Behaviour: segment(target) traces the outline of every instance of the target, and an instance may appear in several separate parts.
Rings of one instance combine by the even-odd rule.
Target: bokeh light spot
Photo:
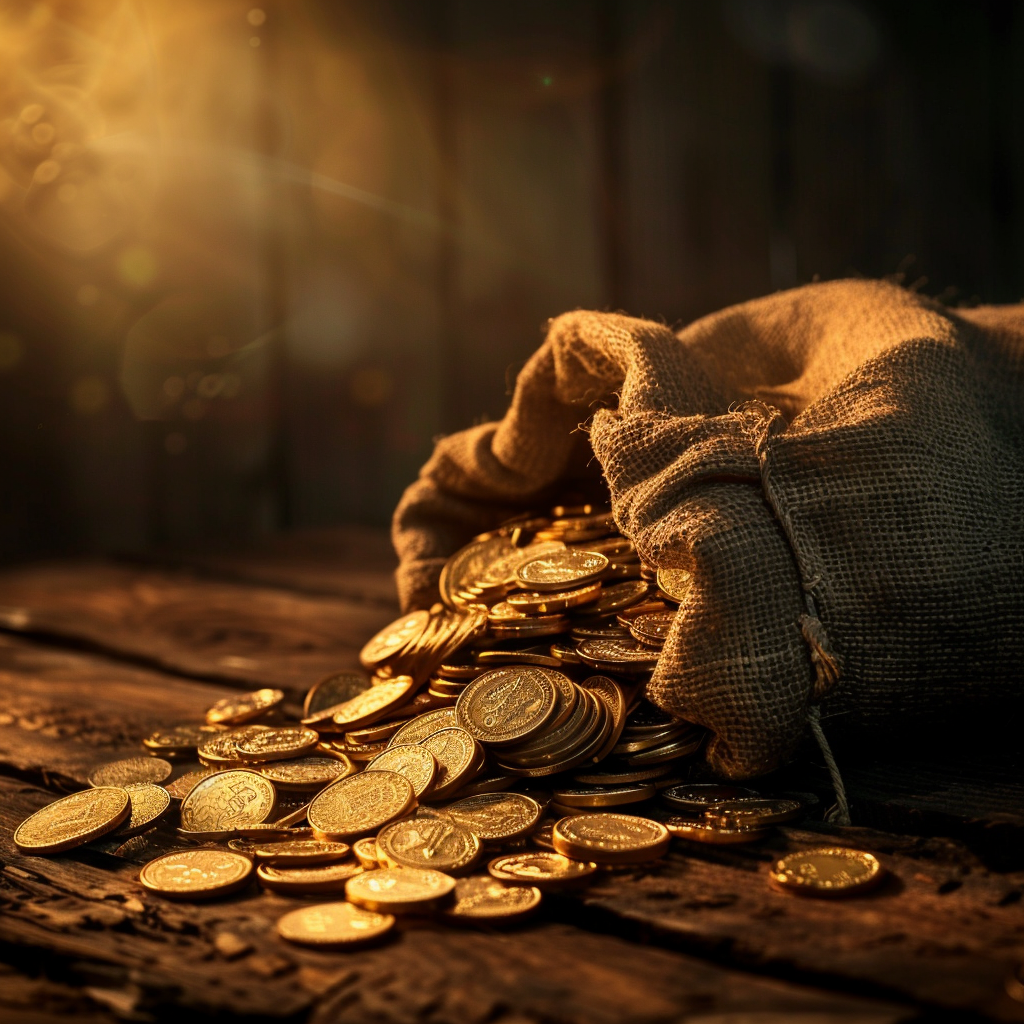
[[[254,48],[260,46],[261,39],[257,36],[252,36],[249,40],[250,46]]]
[[[7,332],[0,332],[0,372],[9,371],[18,365],[22,358],[24,349],[21,340],[17,335]]]
[[[196,390],[198,395],[203,398],[210,399],[214,398],[221,393],[223,386],[223,379],[222,374],[209,374],[201,378],[197,385]]]
[[[90,307],[96,304],[100,295],[99,289],[94,284],[83,284],[77,290],[76,297],[79,304],[86,307]]]
[[[107,406],[110,395],[110,390],[108,384],[103,378],[93,375],[87,375],[78,379],[73,385],[71,391],[71,404],[73,409],[81,415],[94,415],[100,412]]]
[[[53,159],[48,159],[41,162],[36,168],[34,174],[34,181],[40,184],[47,184],[55,180],[59,175],[61,171],[61,164]]]
[[[173,401],[179,400],[185,391],[185,382],[181,376],[173,375],[166,378],[163,383],[162,389],[167,398]]]
[[[20,118],[23,123],[30,125],[34,124],[40,120],[45,113],[45,109],[42,104],[34,103],[25,106],[21,111]]]
[[[123,250],[117,260],[117,274],[123,282],[137,288],[144,288],[153,282],[157,275],[158,267],[155,255],[150,249],[142,245],[133,245]]]
[[[258,27],[264,24],[266,20],[266,14],[264,10],[260,8],[251,8],[247,15],[247,20],[250,25],[254,27]]]
[[[32,138],[35,143],[42,146],[51,143],[55,136],[55,130],[52,124],[45,122],[41,122],[34,125],[31,131]]]
[[[386,370],[376,367],[365,367],[355,372],[351,378],[350,390],[353,401],[357,404],[368,408],[382,405],[391,397],[393,390],[393,382],[391,376]]]
[[[172,432],[167,434],[164,440],[164,446],[165,450],[169,455],[174,456],[181,455],[186,450],[188,443],[186,436],[182,433],[178,432]]]

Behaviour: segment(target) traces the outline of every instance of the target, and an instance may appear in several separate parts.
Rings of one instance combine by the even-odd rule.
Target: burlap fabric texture
[[[546,340],[521,372],[505,419],[443,438],[395,512],[393,536],[401,560],[397,582],[404,607],[430,602],[443,560],[475,533],[526,507],[570,471],[580,443],[590,443],[609,486],[615,520],[650,566],[690,568],[696,583],[678,614],[647,692],[655,704],[709,728],[708,761],[724,775],[740,779],[773,769],[791,754],[817,714],[845,730],[897,723],[902,730],[921,729],[928,714],[975,707],[1019,693],[1024,651],[1024,305],[953,311],[887,282],[839,281],[800,288],[721,310],[674,334],[662,324],[611,314],[574,311],[551,321]]]

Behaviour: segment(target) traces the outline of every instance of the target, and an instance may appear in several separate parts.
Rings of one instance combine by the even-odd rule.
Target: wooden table
[[[278,940],[272,924],[297,901],[253,890],[207,906],[165,902],[142,889],[136,875],[162,839],[139,839],[128,856],[101,845],[50,858],[22,857],[10,839],[16,824],[56,795],[82,787],[92,766],[140,752],[139,739],[157,726],[195,718],[214,700],[238,688],[281,686],[293,700],[328,670],[354,666],[362,641],[395,615],[389,548],[382,534],[341,529],[276,541],[257,552],[202,554],[155,563],[65,563],[20,567],[0,575],[0,1021],[274,1021],[493,1024],[699,1021],[703,1024],[873,1024],[909,1020],[1024,1020],[1024,1005],[1007,995],[1006,976],[1024,957],[1024,813],[1017,751],[950,763],[850,764],[847,780],[858,821],[887,827],[838,829],[808,820],[754,847],[716,848],[677,844],[663,864],[610,875],[580,894],[548,899],[539,920],[513,930],[466,931],[417,920],[383,947],[352,952],[309,952]],[[825,841],[864,846],[879,855],[891,873],[877,892],[839,904],[795,898],[768,889],[765,868],[776,854]],[[823,791],[823,772],[804,764],[805,789]]]

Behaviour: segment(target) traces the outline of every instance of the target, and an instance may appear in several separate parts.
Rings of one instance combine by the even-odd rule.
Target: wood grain
[[[297,697],[328,672],[358,667],[357,652],[368,638],[394,618],[392,608],[347,599],[320,597],[105,562],[36,565],[0,572],[0,626],[16,632],[76,642],[188,676],[225,681],[240,686],[277,686]]]
[[[905,1006],[751,976],[676,952],[646,947],[542,917],[536,924],[510,932],[464,931],[422,920],[403,921],[396,939],[379,948],[348,952],[317,952],[286,945],[273,932],[274,921],[299,902],[253,890],[214,904],[170,903],[150,894],[137,883],[137,864],[86,849],[54,858],[22,857],[9,839],[15,823],[52,797],[38,788],[0,778],[0,941],[32,949],[75,972],[89,971],[106,978],[103,992],[131,1014],[178,1008],[239,1018],[252,1013],[283,1019],[308,1015],[312,1023],[375,1020],[464,1024],[468,1021],[560,1022],[585,1024],[682,1019],[686,1014],[757,1013],[759,1021],[803,1020],[810,1024],[840,1019],[847,1024],[894,1024],[908,1015]]]

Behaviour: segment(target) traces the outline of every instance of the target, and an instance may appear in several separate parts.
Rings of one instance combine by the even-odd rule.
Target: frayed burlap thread
[[[601,474],[609,489],[615,520],[651,566],[690,568],[695,583],[670,632],[647,693],[657,704],[709,728],[708,761],[727,777],[747,777],[776,768],[824,717],[832,730],[920,730],[927,716],[998,703],[1019,692],[1024,646],[1024,346],[1024,306],[954,311],[886,282],[844,281],[809,286],[724,309],[674,334],[662,325],[615,314],[574,312],[551,321],[545,342],[521,372],[505,419],[444,438],[396,510],[393,533],[400,560],[398,587],[404,607],[429,603],[444,559],[474,534],[542,500],[568,478]]]

